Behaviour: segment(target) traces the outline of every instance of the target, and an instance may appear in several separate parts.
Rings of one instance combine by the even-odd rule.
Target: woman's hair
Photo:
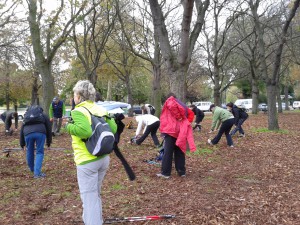
[[[231,102],[230,102],[225,105],[232,108],[233,108],[233,105],[235,105]]]
[[[81,80],[77,82],[73,89],[74,93],[80,96],[80,102],[82,102],[88,100],[95,101],[96,90],[95,89],[93,85],[90,81],[86,80]]]
[[[172,96],[175,98],[177,98],[175,94],[171,92],[166,96],[167,98],[167,99]]]

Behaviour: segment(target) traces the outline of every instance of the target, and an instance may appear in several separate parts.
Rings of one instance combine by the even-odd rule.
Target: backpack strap
[[[106,118],[109,119],[111,119],[111,117],[107,115],[100,116],[96,115],[92,114],[87,108],[83,106],[80,106],[86,109],[92,117],[92,115],[93,115],[93,116]]]

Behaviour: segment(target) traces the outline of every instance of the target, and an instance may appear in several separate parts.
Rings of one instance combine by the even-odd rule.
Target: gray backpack
[[[88,150],[92,155],[97,156],[101,156],[106,154],[110,154],[113,150],[114,143],[115,139],[110,127],[103,117],[98,116],[94,115],[85,107],[82,108],[84,108],[88,111],[91,117],[92,135],[87,139],[83,140],[85,143]],[[108,119],[112,119],[111,117],[105,116]]]

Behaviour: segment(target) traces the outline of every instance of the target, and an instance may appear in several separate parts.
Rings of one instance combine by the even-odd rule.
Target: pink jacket
[[[166,101],[163,107],[162,112],[160,118],[160,131],[162,134],[164,133],[176,138],[176,144],[185,154],[186,150],[187,144],[188,142],[190,149],[192,152],[196,150],[196,146],[195,146],[192,128],[190,123],[187,118],[187,112],[185,108],[180,104],[177,101],[172,95]]]

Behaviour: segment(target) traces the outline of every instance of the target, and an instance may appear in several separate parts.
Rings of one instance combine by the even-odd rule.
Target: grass
[[[204,148],[200,149],[202,148],[198,149],[194,152],[187,151],[187,153],[185,154],[190,155],[195,155],[204,156],[212,154],[214,151],[214,150],[206,148]]]
[[[287,130],[282,129],[276,130],[270,130],[267,128],[264,127],[260,128],[256,128],[251,130],[254,132],[262,133],[271,132],[281,134],[287,134],[290,132]]]
[[[117,190],[121,190],[125,188],[124,186],[117,183],[117,184],[112,185],[111,189],[117,191]]]

